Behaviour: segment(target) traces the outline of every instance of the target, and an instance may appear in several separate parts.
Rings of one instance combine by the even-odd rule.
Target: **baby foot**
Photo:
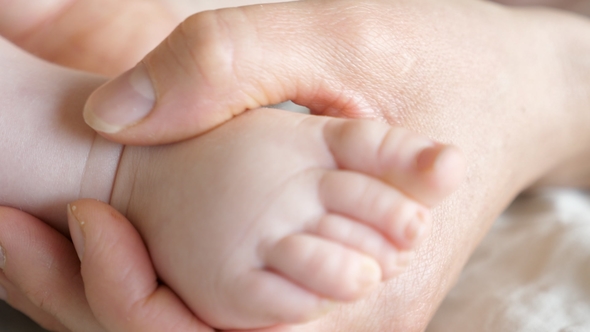
[[[254,328],[283,323],[302,323],[324,313],[336,303],[357,300],[365,296],[382,281],[394,277],[402,271],[414,249],[427,233],[430,225],[430,208],[451,193],[461,182],[464,172],[463,157],[455,148],[435,143],[415,133],[376,122],[321,117],[264,109],[249,112],[200,137],[178,144],[154,148],[126,147],[115,185],[112,203],[127,214],[142,234],[150,250],[156,268],[162,280],[175,290],[200,318],[216,328]]]

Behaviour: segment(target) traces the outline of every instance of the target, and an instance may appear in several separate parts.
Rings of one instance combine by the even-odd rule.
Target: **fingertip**
[[[74,231],[71,237],[75,238],[76,226],[80,228],[84,243],[84,260],[82,266],[82,272],[84,276],[88,275],[91,282],[95,280],[94,276],[99,276],[118,286],[127,280],[124,278],[129,276],[137,282],[134,286],[139,287],[139,292],[144,292],[146,282],[150,285],[149,289],[154,289],[156,277],[152,267],[149,255],[138,232],[125,217],[112,207],[104,202],[90,199],[81,199],[70,204],[71,223]],[[120,271],[127,271],[132,274],[124,276]],[[133,287],[125,289],[131,292]],[[107,285],[104,283],[97,286]]]
[[[85,242],[84,235],[82,229],[83,225],[83,221],[78,220],[74,213],[77,209],[76,205],[67,204],[67,212],[68,224],[71,238],[79,258],[81,262],[84,256],[85,246]]]

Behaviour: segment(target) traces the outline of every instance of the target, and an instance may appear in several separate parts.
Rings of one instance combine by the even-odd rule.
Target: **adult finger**
[[[0,285],[2,289],[2,299],[8,303],[15,309],[23,313],[40,326],[51,331],[70,331],[53,316],[37,306],[32,302],[29,299],[19,288],[9,281],[7,277],[0,273]]]
[[[167,0],[73,0],[27,1],[0,0],[0,34],[26,50],[52,62],[87,71],[111,76],[116,75],[132,67],[164,38],[185,18],[191,14],[205,10],[223,7],[257,3],[257,0],[227,0],[205,1]]]
[[[300,1],[287,3],[252,6],[204,12],[190,17],[177,27],[171,35],[135,67],[97,90],[90,98],[85,109],[84,116],[89,125],[110,139],[123,143],[134,144],[168,143],[190,137],[210,129],[245,110],[289,100],[308,106],[317,113],[333,113],[337,110],[348,116],[361,115],[365,107],[361,97],[352,92],[344,99],[342,82],[358,82],[359,70],[347,65],[362,56],[362,51],[353,46],[357,37],[365,38],[358,28],[363,25],[357,17],[358,6],[352,1]]]
[[[167,287],[159,284],[147,250],[140,236],[127,219],[107,204],[92,200],[81,200],[70,204],[68,211],[68,217],[72,238],[82,262],[82,275],[84,279],[88,300],[95,314],[109,331],[142,332],[159,331],[198,332],[213,331],[198,320],[176,295]]]
[[[104,331],[100,324],[95,318],[86,300],[80,270],[79,261],[72,243],[61,234],[43,222],[32,216],[18,210],[0,207],[0,243],[3,256],[0,260],[3,273],[0,283],[6,290],[7,302],[17,309],[23,312],[46,328],[57,331]]]
[[[112,76],[131,68],[143,56],[171,32],[183,17],[174,13],[166,1],[152,0],[63,0],[41,1],[12,1],[0,0],[0,33],[22,48],[52,62],[74,68]]]

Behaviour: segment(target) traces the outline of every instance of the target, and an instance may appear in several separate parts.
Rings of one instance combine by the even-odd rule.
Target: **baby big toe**
[[[405,129],[369,121],[333,119],[326,124],[324,136],[329,147],[339,168],[365,173],[381,179],[421,203],[430,206],[437,203],[456,189],[464,178],[465,168],[465,163],[463,155],[457,148],[447,145],[436,143],[424,136]]]
[[[359,299],[366,295],[381,282],[381,269],[376,260],[357,251],[348,248],[338,243],[312,235],[302,234],[295,234],[282,239],[269,251],[266,261],[267,267],[275,271],[312,292],[324,297],[340,301],[351,301]]]
[[[450,145],[437,144],[415,152],[412,156],[408,157],[408,161],[407,168],[399,167],[394,160],[390,166],[388,171],[384,172],[382,178],[387,182],[395,186],[420,202],[429,206],[435,205],[458,188],[465,175],[465,161],[463,156],[459,149]],[[389,153],[394,154],[393,150]]]

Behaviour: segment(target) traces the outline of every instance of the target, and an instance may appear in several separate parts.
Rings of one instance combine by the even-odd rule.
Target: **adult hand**
[[[501,12],[506,9],[488,2],[469,0],[445,2],[435,1],[334,1],[308,1],[262,5],[205,12],[191,16],[175,29],[173,33],[135,67],[96,91],[89,100],[84,113],[87,123],[107,138],[125,144],[149,145],[174,142],[202,133],[226,121],[245,110],[290,100],[308,107],[316,114],[352,117],[375,118],[397,124],[409,114],[421,113],[459,92],[468,95],[490,88],[493,82],[474,81],[491,75],[495,68],[509,68],[514,41],[526,41],[525,31],[516,36],[505,28],[527,29],[516,24],[515,17]],[[522,22],[531,22],[523,14]],[[541,13],[533,20],[543,20]],[[481,58],[477,65],[474,58]]]
[[[0,257],[0,284],[5,291],[5,299],[10,305],[26,314],[43,327],[52,331],[85,331],[94,332],[105,331],[92,312],[84,294],[84,287],[80,271],[80,262],[71,242],[60,233],[43,222],[19,210],[0,207],[0,242],[2,257]]]
[[[534,16],[513,14],[507,16],[524,18],[527,24],[516,24],[511,20],[498,20],[506,17],[504,9],[474,1],[455,1],[443,4],[438,1],[396,4],[383,2],[367,7],[365,2],[332,2],[332,10],[322,2],[300,4],[305,10],[269,17],[286,25],[261,31],[261,38],[275,30],[277,44],[286,35],[295,43],[303,43],[285,51],[272,46],[271,42],[253,45],[267,46],[266,51],[279,52],[292,63],[311,61],[296,72],[295,80],[311,93],[312,100],[323,100],[316,92],[335,87],[342,90],[333,106],[309,103],[316,112],[332,113],[340,105],[353,116],[371,116],[420,129],[469,147],[467,155],[472,156],[480,149],[480,156],[490,152],[480,137],[493,137],[498,126],[513,129],[525,117],[507,121],[504,113],[494,111],[504,109],[520,115],[523,109],[536,109],[550,94],[537,94],[533,100],[525,90],[532,87],[538,93],[538,72],[551,78],[551,66],[539,66],[556,54],[538,52],[545,44],[538,40],[539,34],[530,26],[549,27],[542,35],[553,40],[561,27],[542,19],[544,15]],[[294,328],[298,331],[356,331],[364,329],[380,330],[397,327],[403,330],[421,330],[445,293],[469,252],[504,203],[496,203],[496,197],[510,198],[513,192],[491,195],[480,179],[507,177],[496,176],[499,170],[508,169],[501,163],[489,163],[493,158],[474,159],[477,167],[473,167],[467,190],[463,190],[458,194],[467,204],[447,204],[442,209],[435,227],[433,240],[426,244],[412,268],[365,302],[342,308],[329,317],[306,326]],[[149,138],[149,130],[137,129],[153,120],[148,119],[136,125],[136,142],[148,137],[143,143],[156,142],[164,137],[163,128],[153,132],[154,138]],[[325,24],[329,30],[317,42],[307,35]],[[481,206],[473,201],[485,197],[486,208],[484,212],[465,206]],[[346,42],[345,30],[352,31],[360,45]],[[254,81],[268,87],[273,80],[253,75]],[[518,105],[511,104],[501,98],[509,91]],[[304,72],[309,68],[320,71],[320,80]],[[373,38],[385,40],[376,55],[369,47],[382,44]],[[351,62],[344,57],[347,46],[352,47]],[[502,75],[523,76],[529,80],[511,80]],[[206,18],[226,15],[219,12],[201,15]],[[326,63],[333,65],[337,70],[315,67]],[[278,73],[293,75],[294,69],[287,72],[275,66]],[[364,105],[354,98],[341,101],[346,96],[359,96]],[[305,103],[305,95],[297,93],[299,103]],[[123,131],[110,137],[125,139]],[[520,53],[519,62],[509,56]],[[460,135],[465,128],[472,128],[466,135]],[[531,48],[530,37],[538,43]],[[321,45],[333,37],[335,42]],[[320,6],[323,11],[314,11],[314,6]],[[191,124],[198,129],[207,125]],[[255,62],[239,63],[261,66]],[[312,88],[321,81],[317,91]],[[385,109],[391,112],[371,112]],[[528,157],[531,151],[518,157]],[[276,91],[281,85],[269,88]],[[326,56],[334,51],[337,56]],[[260,7],[263,12],[270,7]],[[317,55],[320,62],[312,60]],[[342,3],[350,5],[342,9]],[[364,19],[370,24],[363,26]],[[277,54],[272,59],[280,60]]]
[[[110,76],[116,75],[134,66],[146,53],[154,48],[163,39],[184,19],[192,14],[207,10],[261,3],[284,2],[280,0],[216,0],[202,1],[180,0],[59,0],[39,2],[23,1],[0,1],[0,34],[24,49],[40,57],[65,66]],[[586,0],[495,0],[500,3],[519,5],[548,5],[590,14],[590,3]]]
[[[278,2],[279,0],[258,1],[254,0],[219,0],[203,1],[181,0],[81,0],[25,1],[0,1],[0,34],[22,48],[51,62],[74,68],[110,76],[119,74],[135,65],[147,52],[151,50],[162,40],[186,17],[197,12],[224,7],[245,5],[263,2]]]
[[[139,235],[130,223],[110,206],[94,200],[84,200],[72,203],[68,216],[72,235],[78,252],[67,238],[38,219],[14,209],[0,208],[0,242],[2,249],[0,284],[5,290],[8,303],[25,313],[45,328],[54,331],[122,331],[131,332],[170,331],[213,332],[201,323],[167,287],[159,285],[147,251]],[[82,261],[81,269],[79,256]]]
[[[173,142],[204,132],[247,109],[291,99],[318,114],[373,118],[408,127],[461,147],[470,162],[469,180],[455,196],[436,211],[433,231],[407,272],[385,285],[373,296],[362,302],[340,308],[329,316],[304,326],[293,327],[293,331],[422,331],[452,284],[470,253],[492,222],[516,193],[553,165],[540,162],[531,142],[537,143],[538,133],[557,133],[546,146],[558,146],[554,142],[568,136],[559,134],[568,132],[551,110],[580,108],[580,98],[567,92],[564,76],[576,83],[583,71],[569,70],[587,56],[580,50],[576,61],[568,62],[565,54],[583,44],[571,42],[589,27],[579,19],[547,10],[511,10],[493,3],[471,0],[343,1],[308,1],[206,12],[190,17],[136,67],[95,92],[86,106],[85,115],[88,123],[105,136],[123,143],[150,144]],[[528,170],[514,172],[514,161]]]

